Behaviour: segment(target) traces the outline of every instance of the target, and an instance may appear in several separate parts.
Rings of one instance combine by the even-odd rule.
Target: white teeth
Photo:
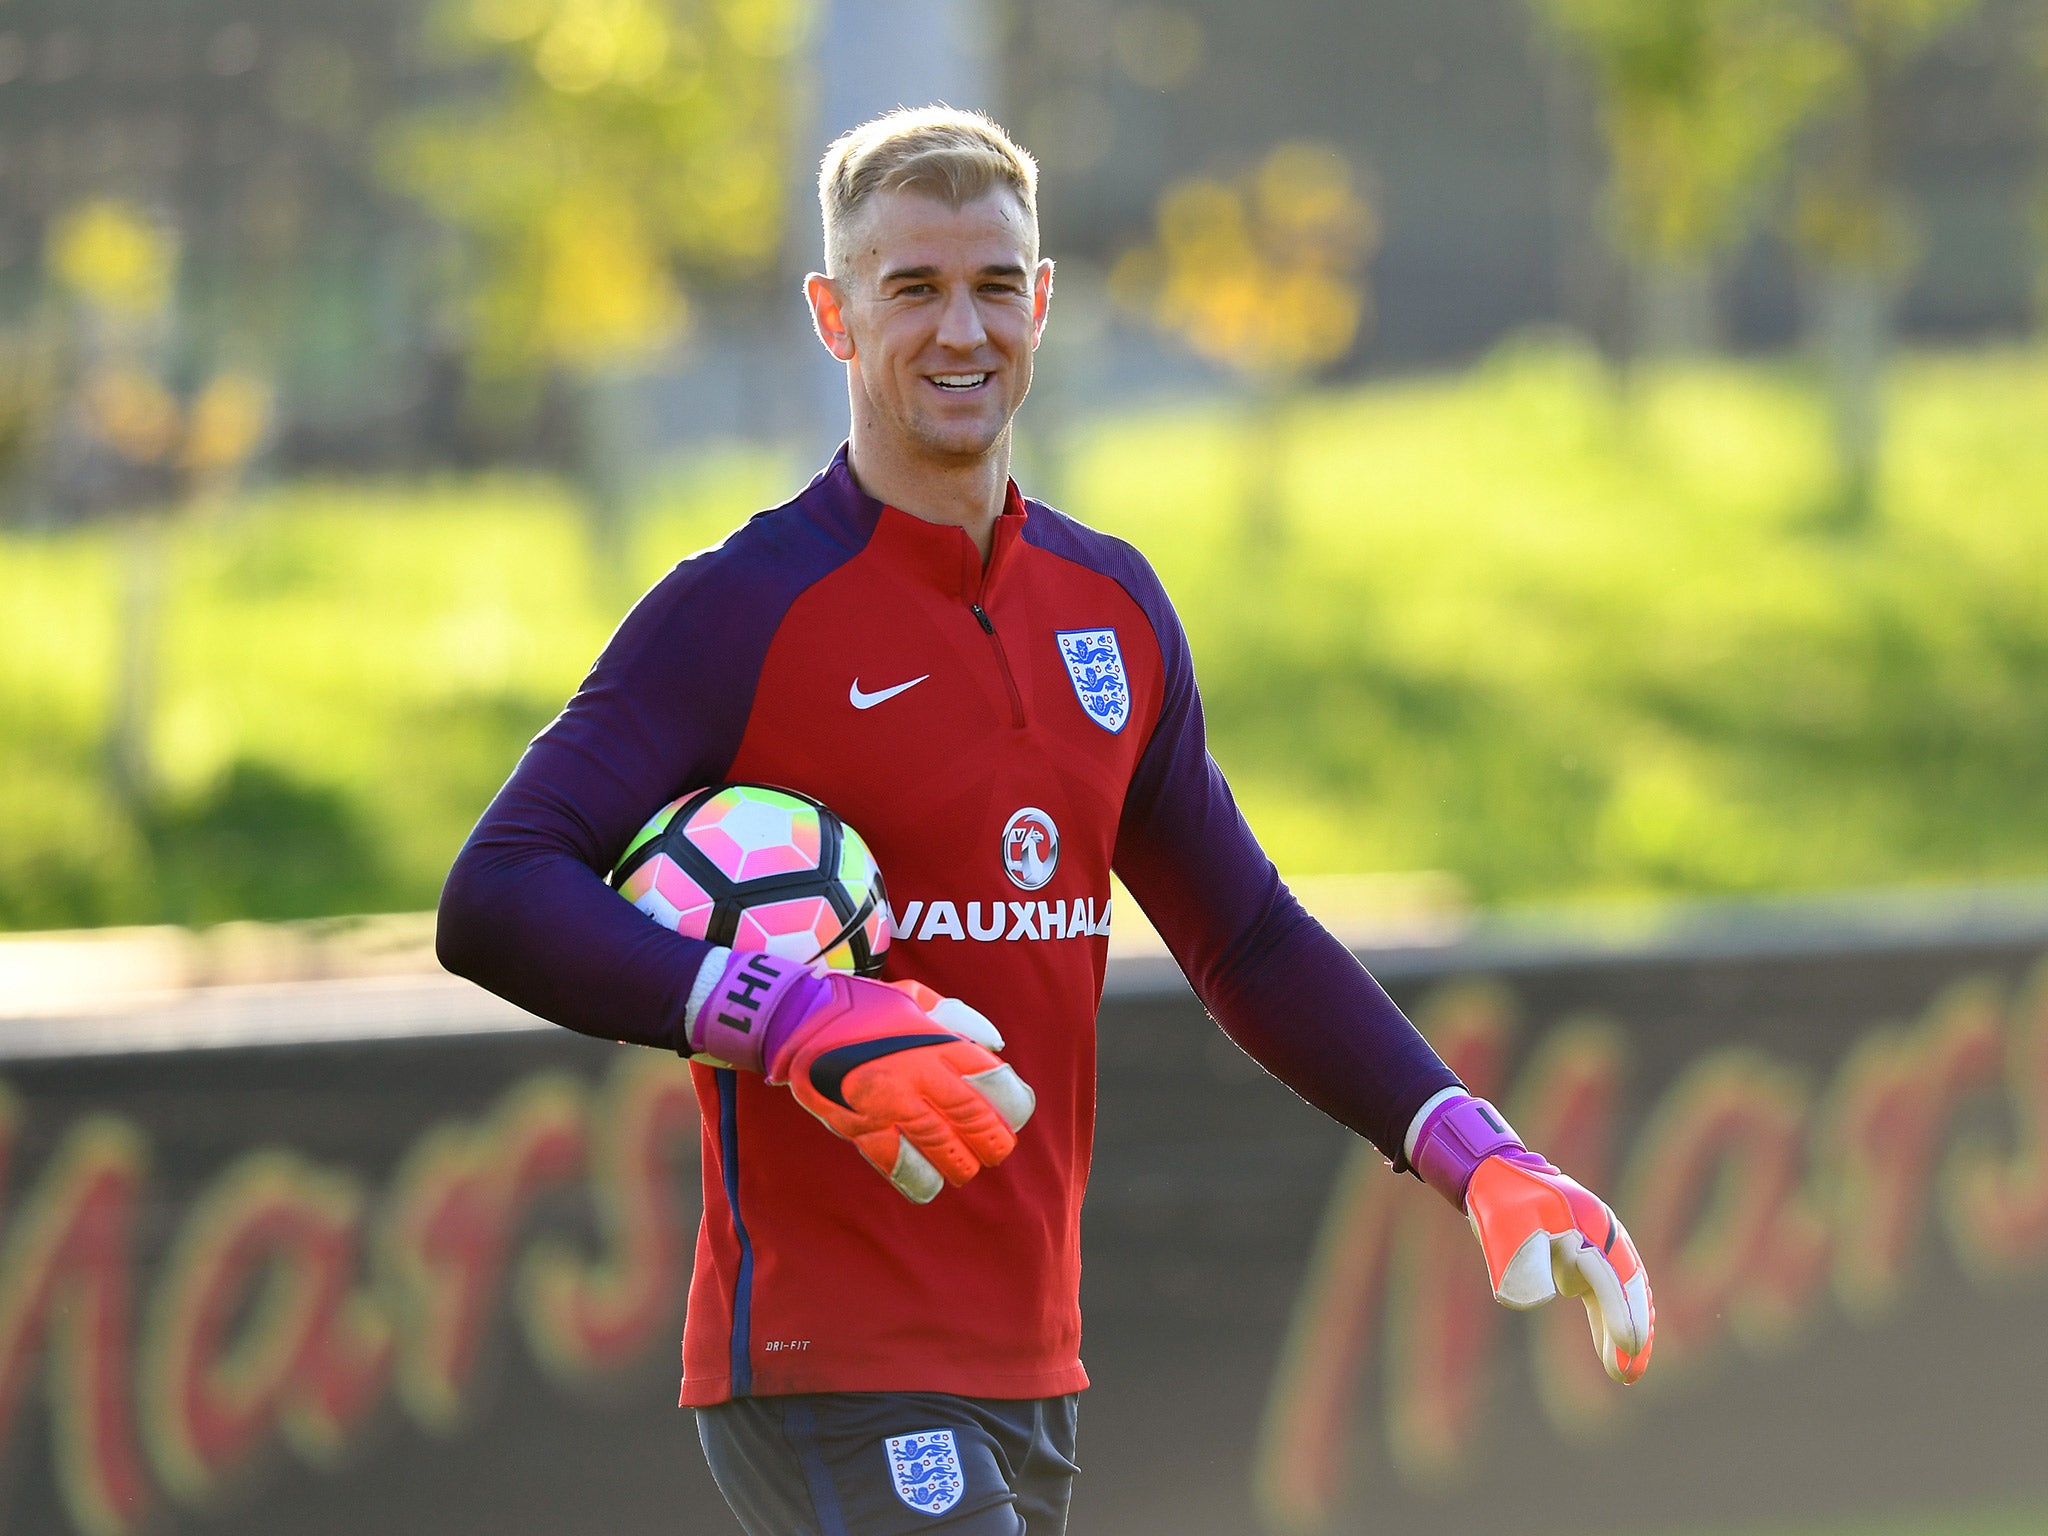
[[[970,388],[979,386],[989,376],[985,373],[938,376],[932,376],[933,382],[945,388]]]

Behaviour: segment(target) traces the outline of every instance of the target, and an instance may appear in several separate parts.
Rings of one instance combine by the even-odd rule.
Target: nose
[[[986,340],[988,334],[971,286],[950,290],[939,320],[936,341],[948,350],[963,353],[976,351]]]

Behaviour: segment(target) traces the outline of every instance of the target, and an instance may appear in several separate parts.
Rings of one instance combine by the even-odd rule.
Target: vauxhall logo
[[[1057,940],[1110,934],[1110,897],[1099,899],[970,901],[963,905],[949,900],[909,902],[891,916],[893,939],[922,941],[940,938],[979,941]],[[1060,844],[1057,825],[1045,810],[1026,806],[1012,814],[1001,831],[1000,852],[1003,867],[1012,884],[1025,891],[1041,890],[1052,878],[1059,860]]]
[[[980,941],[1054,940],[1110,935],[1111,899],[1105,895],[1099,902],[1091,897],[1052,901],[970,901],[963,905],[950,900],[910,901],[891,915],[892,939],[925,941],[937,938]]]
[[[1056,825],[1048,813],[1035,807],[1024,807],[1012,814],[1002,831],[1001,854],[1005,871],[1016,886],[1027,891],[1041,889],[1053,876],[1059,858],[1059,833]]]

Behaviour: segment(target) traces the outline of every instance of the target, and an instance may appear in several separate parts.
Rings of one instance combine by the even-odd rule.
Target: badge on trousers
[[[942,1429],[888,1437],[885,1444],[894,1489],[900,1499],[913,1510],[936,1516],[953,1508],[965,1495],[965,1478],[953,1431]]]

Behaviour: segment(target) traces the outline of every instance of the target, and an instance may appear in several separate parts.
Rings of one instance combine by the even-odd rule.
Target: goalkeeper
[[[1358,962],[1301,909],[1253,838],[1208,752],[1189,648],[1165,591],[1137,551],[1022,496],[1008,476],[1011,419],[1025,397],[1054,282],[1038,250],[1035,164],[984,116],[937,108],[891,113],[840,138],[820,175],[827,270],[805,285],[818,337],[847,370],[849,443],[798,497],[681,564],[630,613],[563,714],[535,740],[462,849],[442,895],[438,946],[448,967],[569,1028],[691,1055],[703,1122],[703,1216],[685,1326],[683,1387],[716,1481],[751,1536],[877,1536],[939,1528],[958,1536],[1055,1536],[1066,1528],[1080,1390],[1079,1219],[1095,1117],[1095,1039],[1116,871],[1228,1035],[1297,1093],[1432,1185],[1471,1219],[1495,1295],[1513,1307],[1581,1295],[1609,1374],[1635,1380],[1652,1346],[1649,1282],[1608,1208],[1523,1146],[1491,1107],[1470,1097]],[[898,925],[884,981],[814,977],[764,956],[737,955],[652,924],[606,887],[604,875],[655,806],[721,779],[777,783],[818,797],[861,831],[887,873]]]

